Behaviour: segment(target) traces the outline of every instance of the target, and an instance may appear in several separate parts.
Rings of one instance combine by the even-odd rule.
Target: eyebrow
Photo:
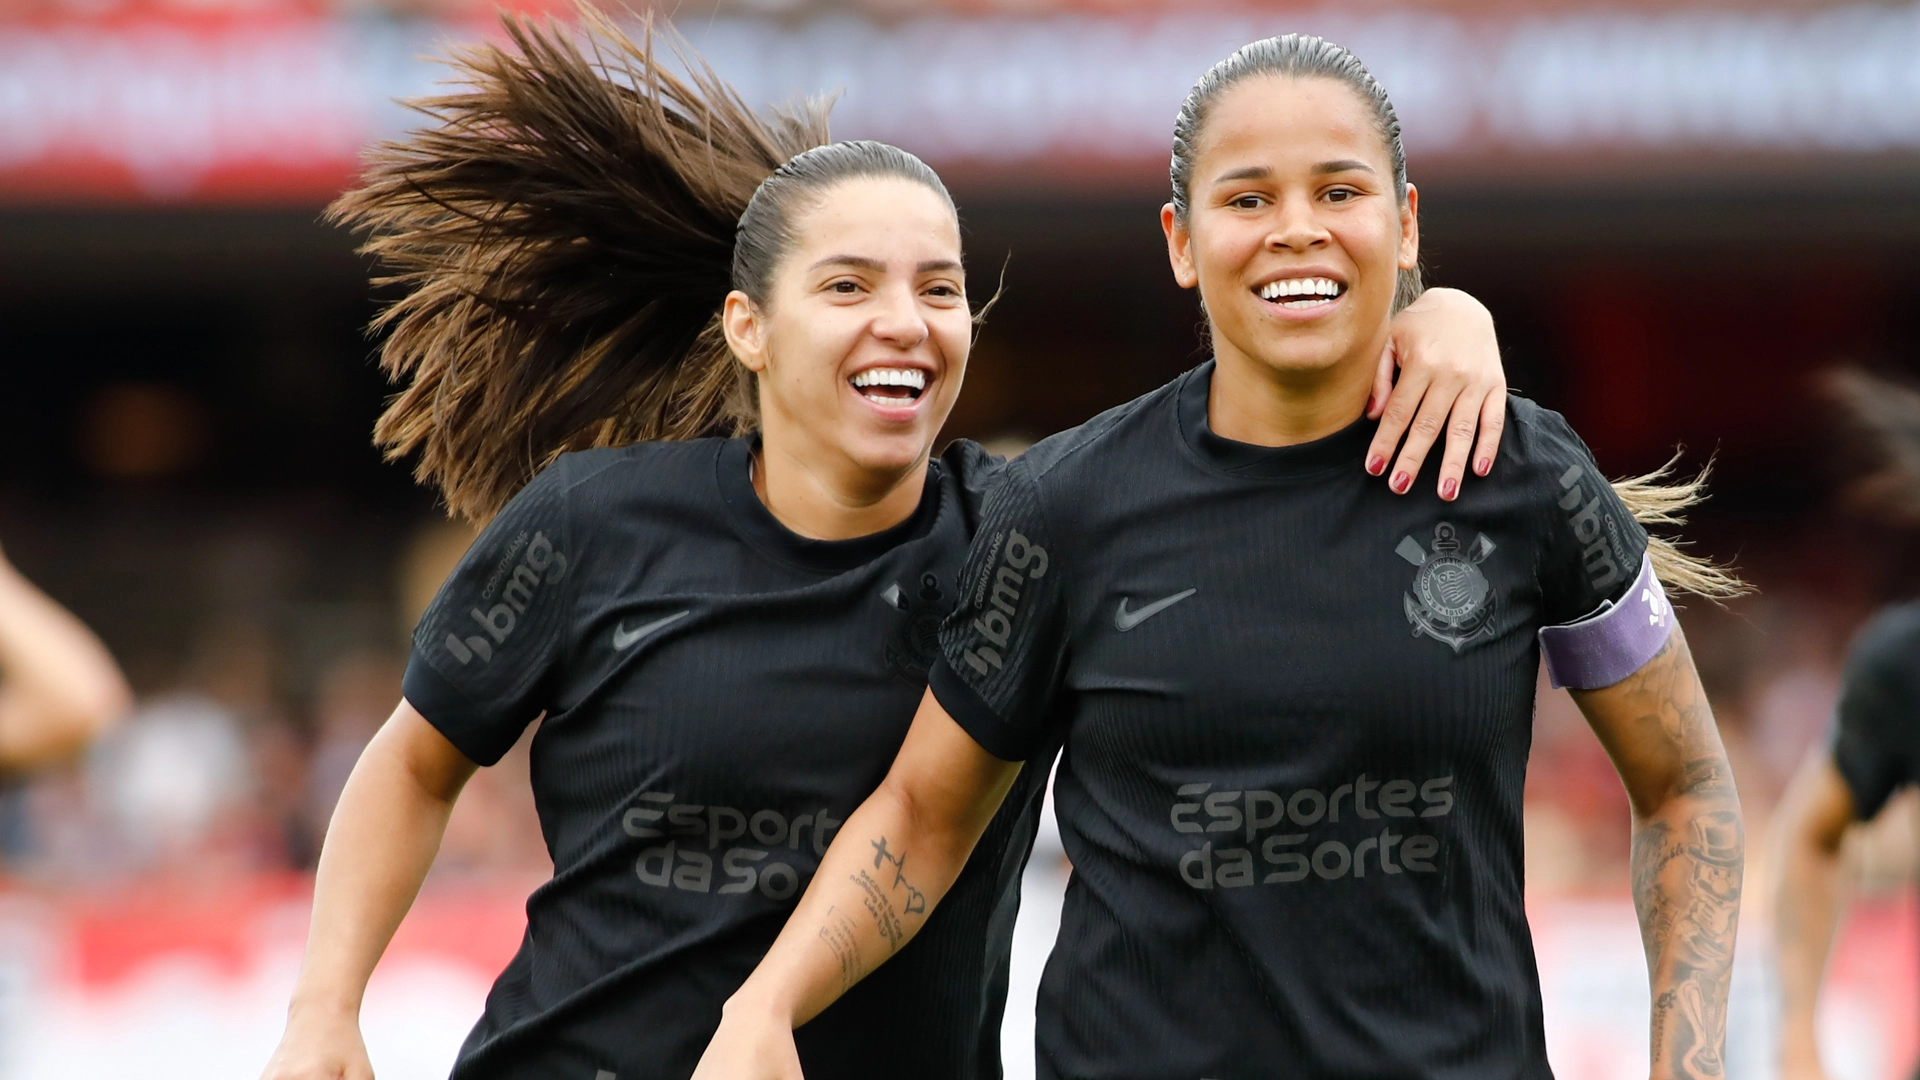
[[[1322,175],[1353,171],[1376,172],[1373,168],[1365,162],[1354,159],[1344,159],[1319,163],[1310,170],[1316,175]],[[1221,183],[1240,180],[1262,180],[1271,178],[1272,170],[1265,166],[1249,166],[1229,171],[1217,177],[1215,183]]]
[[[883,274],[887,268],[885,262],[862,256],[841,254],[826,257],[813,264],[811,268],[816,269],[825,266],[843,266]],[[959,271],[964,268],[960,262],[949,259],[924,260],[916,265],[916,273],[922,274],[940,271]]]
[[[837,265],[883,273],[887,267],[882,261],[860,256],[841,254],[822,258],[812,265],[811,269],[832,265]]]

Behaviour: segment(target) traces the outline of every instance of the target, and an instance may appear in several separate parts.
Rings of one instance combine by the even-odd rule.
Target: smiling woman
[[[1564,419],[1516,396],[1502,468],[1467,489],[1405,497],[1409,476],[1379,484],[1354,467],[1376,436],[1365,411],[1373,368],[1418,265],[1417,205],[1386,96],[1349,52],[1316,37],[1256,41],[1214,67],[1181,111],[1163,227],[1176,283],[1201,292],[1215,356],[1165,387],[1038,444],[995,477],[917,717],[885,781],[844,825],[783,934],[729,1003],[698,1080],[797,1080],[792,1028],[846,1001],[944,912],[947,890],[1023,770],[1062,749],[1055,789],[1062,839],[1075,870],[1036,1008],[1037,1075],[1129,1077],[1329,1076],[1550,1077],[1524,901],[1521,803],[1540,660],[1574,696],[1615,761],[1634,807],[1634,876],[1653,991],[1654,1076],[1718,1077],[1742,874],[1743,826],[1726,756],[1657,571],[1663,556]],[[1681,509],[1698,491],[1639,480],[1626,493],[1648,504]],[[1667,557],[1711,590],[1736,583],[1667,549]]]
[[[961,600],[960,569],[999,461],[965,440],[931,452],[962,385],[973,331],[955,208],[938,176],[908,152],[871,142],[826,143],[823,107],[760,117],[695,62],[690,84],[604,19],[589,15],[585,35],[508,20],[511,49],[484,46],[457,59],[463,90],[421,105],[436,125],[380,152],[368,178],[335,212],[368,230],[404,293],[382,316],[385,369],[405,386],[375,432],[391,455],[420,454],[418,475],[486,527],[419,622],[398,708],[361,757],[341,797],[321,855],[307,955],[270,1080],[363,1080],[370,1075],[356,1017],[369,974],[420,884],[462,785],[536,724],[529,777],[556,873],[527,903],[528,932],[452,1069],[454,1077],[685,1077],[851,810],[872,792],[901,744],[935,658],[941,622]],[[939,1080],[997,1076],[1011,918],[1047,772],[1040,766],[1002,784],[1008,796],[946,888],[941,913],[893,963],[806,1027],[796,1052],[814,1080],[873,1076],[876,1056],[895,1074]],[[1463,394],[1471,417],[1499,376],[1493,342],[1470,335],[1468,374],[1449,387],[1434,379],[1435,322],[1413,322],[1403,380],[1446,413]],[[878,913],[902,860],[879,845],[855,879]],[[1045,560],[1020,559],[1037,581]]]

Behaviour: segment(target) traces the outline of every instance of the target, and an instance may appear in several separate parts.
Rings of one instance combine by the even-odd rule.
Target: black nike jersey
[[[1548,1077],[1538,981],[1523,904],[1522,799],[1543,625],[1571,623],[1625,592],[1640,565],[1646,539],[1560,416],[1514,397],[1499,466],[1449,505],[1430,495],[1397,496],[1359,467],[1374,430],[1366,420],[1312,444],[1273,449],[1228,442],[1207,429],[1210,362],[1151,394],[1041,443],[1006,468],[988,499],[931,683],[939,702],[992,754],[1014,760],[1064,734],[1054,802],[1073,871],[1059,937],[1041,984],[1036,1036],[1041,1077],[1248,1080],[1257,1077]]]
[[[1851,791],[1860,820],[1874,818],[1894,792],[1905,785],[1920,782],[1920,603],[1906,603],[1885,609],[1860,634],[1850,649],[1837,713],[1833,746],[1834,761]]]
[[[981,482],[999,465],[972,444],[957,444],[933,464],[917,513],[888,532],[845,542],[808,541],[781,527],[751,490],[749,444],[707,439],[568,454],[540,474],[484,531],[422,619],[405,679],[405,697],[473,761],[492,764],[544,712],[531,752],[531,782],[555,876],[529,898],[527,933],[453,1068],[455,1077],[648,1080],[688,1077],[718,1023],[722,1005],[772,944],[841,823],[880,783],[920,701],[978,508]],[[1040,766],[1016,790],[942,908],[898,958],[797,1034],[809,1080],[869,1075],[854,1062],[885,1059],[905,1076],[969,1078],[1000,1076],[998,1039],[1013,918],[1046,770]]]

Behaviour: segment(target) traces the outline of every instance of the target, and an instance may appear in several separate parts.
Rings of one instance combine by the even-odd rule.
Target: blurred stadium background
[[[1236,45],[1274,33],[1309,29],[1349,45],[1384,79],[1404,118],[1431,282],[1469,289],[1495,310],[1515,387],[1566,413],[1616,475],[1656,466],[1680,443],[1695,468],[1717,453],[1715,498],[1691,531],[1705,551],[1737,560],[1763,591],[1724,610],[1697,604],[1685,617],[1739,773],[1752,839],[1729,1074],[1771,1077],[1764,835],[1784,779],[1828,724],[1845,643],[1871,608],[1920,584],[1919,546],[1850,514],[1836,495],[1848,464],[1810,378],[1840,361],[1920,373],[1920,6],[1794,1],[1380,0],[1311,6],[1176,0],[688,0],[667,10],[712,63],[754,103],[840,89],[836,133],[897,141],[942,168],[960,200],[977,279],[1006,264],[1007,295],[981,339],[952,434],[1019,441],[1050,433],[1154,386],[1200,358],[1195,304],[1169,284],[1157,224],[1172,113],[1194,77]],[[366,265],[317,212],[350,179],[361,146],[409,126],[395,99],[429,92],[439,74],[425,53],[495,34],[492,0],[0,0],[0,543],[21,569],[97,628],[127,669],[141,704],[84,762],[6,786],[0,806],[0,1077],[252,1077],[275,1043],[303,932],[309,873],[330,807],[359,748],[395,702],[408,626],[470,537],[367,444],[384,389],[362,329],[373,310]],[[1529,881],[1556,1073],[1567,1080],[1645,1076],[1645,979],[1626,885],[1627,805],[1609,763],[1564,694],[1543,692],[1528,788]],[[429,887],[371,990],[365,1025],[382,1078],[440,1076],[521,930],[520,900],[547,868],[519,756],[468,788]],[[1909,802],[1869,832],[1854,854],[1863,898],[1844,933],[1823,1021],[1837,1078],[1901,1076],[1916,1054],[1915,810]],[[1028,1006],[1065,870],[1055,839],[1034,860],[1008,1027],[1009,1076],[1031,1075]]]

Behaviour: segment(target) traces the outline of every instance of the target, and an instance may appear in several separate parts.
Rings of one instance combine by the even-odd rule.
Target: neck
[[[1252,357],[1220,339],[1209,395],[1208,426],[1216,435],[1238,442],[1273,447],[1295,445],[1330,436],[1357,421],[1365,410],[1378,357],[1385,346],[1384,328],[1379,341],[1370,343],[1330,366],[1316,369],[1280,369]]]
[[[835,453],[811,454],[799,451],[767,430],[753,462],[753,487],[764,505],[783,526],[800,536],[820,540],[846,540],[881,532],[908,519],[918,507],[923,493],[929,458],[925,453],[904,470],[879,472],[861,467]]]

